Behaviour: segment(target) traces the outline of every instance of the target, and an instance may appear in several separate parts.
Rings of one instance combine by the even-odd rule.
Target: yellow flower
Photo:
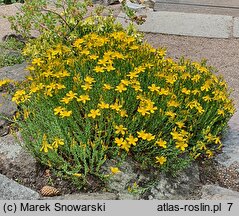
[[[210,101],[213,99],[208,95],[205,95],[207,96],[202,97],[204,101],[207,101],[205,102]]]
[[[99,56],[93,54],[88,57],[93,60],[97,60]]]
[[[177,77],[176,76],[170,75],[166,77],[164,78],[166,78],[166,82],[170,84],[174,84],[175,81],[176,83]]]
[[[117,91],[121,93],[124,91],[128,90],[127,89],[123,83],[120,83],[117,87],[116,85],[115,91]]]
[[[94,110],[96,109],[91,109],[89,115],[88,113],[88,117],[91,117],[95,119],[97,116],[100,116],[100,110],[98,109]]]
[[[126,86],[128,86],[131,82],[128,80],[126,80],[122,79],[121,82],[123,84]]]
[[[72,115],[72,111],[63,110],[60,114],[60,115],[63,119],[63,117],[68,117]]]
[[[131,78],[129,79],[133,79],[138,77],[138,72],[132,71],[134,72],[131,72],[127,75],[125,75]]]
[[[187,95],[189,95],[191,91],[190,90],[186,88],[182,88],[181,92]]]
[[[157,49],[157,53],[160,54],[158,55],[162,57],[166,55],[166,50],[162,49],[158,50]]]
[[[113,174],[118,174],[116,173],[122,172],[118,169],[120,168],[114,167],[110,167],[110,169]]]
[[[111,65],[112,62],[110,58],[106,57],[102,58],[104,59],[99,59],[99,62],[98,60],[97,64],[105,66],[110,63]]]
[[[89,95],[80,95],[77,99],[78,102],[83,102],[85,104],[87,100],[88,102],[90,99]]]
[[[13,80],[7,79],[3,79],[5,80],[0,80],[0,87],[9,83],[13,82]]]
[[[133,89],[137,92],[138,91],[142,92],[143,90],[141,88],[140,84],[134,84],[130,87],[135,88]]]
[[[185,140],[183,137],[184,136],[176,131],[174,131],[169,134],[171,134],[173,139],[181,142]]]
[[[26,95],[26,91],[24,90],[17,90],[14,95],[12,99],[12,101],[16,101],[17,100],[21,97],[25,95]]]
[[[160,138],[160,139],[155,142],[155,144],[163,148],[167,148],[166,147],[167,142]]]
[[[167,160],[167,158],[163,156],[158,157],[157,155],[156,159],[156,163],[160,163],[158,164],[163,165]]]
[[[179,142],[181,141],[177,142],[176,143],[176,148],[178,148],[182,151],[185,151],[185,148],[188,147],[188,144],[184,142]]]
[[[145,130],[140,130],[142,131],[137,132],[138,136],[138,138],[143,138],[141,139],[146,140],[148,136],[148,133],[145,132]]]
[[[146,68],[143,66],[137,66],[139,67],[135,67],[134,71],[135,69],[135,72],[139,73],[144,72]]]
[[[105,70],[106,68],[107,72],[114,71],[115,70],[115,66],[114,68],[112,64],[108,64],[110,65],[105,66]]]
[[[72,92],[74,91],[69,91],[66,95],[70,100],[74,99],[76,97],[77,93]]]
[[[116,51],[117,52],[114,52],[112,56],[114,57],[112,58],[124,59],[125,58],[123,54]]]
[[[90,77],[91,76],[86,76],[84,80],[86,83],[91,84],[95,82],[94,78]]]
[[[42,144],[42,148],[40,149],[40,153],[42,151],[46,153],[48,152],[48,149],[53,149],[53,147],[48,143],[46,134],[43,135]]]
[[[220,109],[217,111],[218,116],[219,115],[225,116],[225,114],[224,110]]]
[[[79,173],[74,173],[73,176],[77,177],[81,177],[83,175]]]
[[[220,138],[221,137],[215,137],[214,140],[215,144],[220,144],[221,145],[222,144]]]
[[[62,98],[60,101],[63,103],[67,104],[72,100],[70,98],[66,97]]]
[[[110,108],[117,111],[120,111],[120,109],[122,106],[123,105],[119,105],[116,101],[115,103],[110,105]]]
[[[64,145],[64,139],[56,138],[55,138],[52,144],[52,147],[55,149],[57,149],[59,145]]]
[[[138,138],[133,137],[130,133],[129,137],[126,138],[126,139],[130,145],[134,145],[135,147],[137,140],[138,142]]]
[[[54,109],[54,114],[57,115],[61,113],[61,112],[65,109],[60,106],[59,106],[55,108]]]
[[[123,135],[126,133],[127,129],[128,128],[126,128],[122,125],[117,126],[116,124],[115,129],[116,129],[115,133],[117,134],[121,133]]]
[[[64,70],[60,71],[54,75],[56,76],[54,77],[60,78],[69,77],[70,75],[70,73],[68,71]]]
[[[165,111],[165,115],[171,117],[173,120],[176,116],[176,113],[175,113],[171,111],[167,111],[166,113]]]
[[[152,86],[148,86],[148,89],[153,92],[155,92],[153,91],[159,92],[160,87],[158,87],[154,84],[150,85]]]
[[[55,86],[57,86],[55,88],[59,90],[62,89],[67,88],[62,84],[57,83]]]
[[[93,70],[98,73],[103,73],[105,68],[104,67],[96,66]]]
[[[209,159],[210,158],[213,156],[213,152],[211,150],[207,150],[206,153]]]
[[[201,91],[209,91],[210,87],[210,82],[205,82],[203,86],[201,86]]]
[[[179,103],[178,102],[174,100],[171,100],[167,102],[167,105],[170,107],[177,107],[181,104]]]
[[[113,88],[108,84],[104,84],[103,86],[103,90],[109,90]]]
[[[197,106],[196,108],[199,113],[201,114],[205,112],[205,111],[201,106]]]
[[[190,78],[191,74],[190,76],[190,73],[183,73],[182,75],[182,79],[186,80],[186,79]],[[180,66],[176,69],[183,70],[186,68],[180,68]]]
[[[212,141],[216,138],[210,133],[208,133],[205,137],[207,141],[211,142]]]
[[[81,86],[83,89],[83,90],[87,91],[92,89],[92,85],[88,83],[85,83],[85,85],[81,85]]]
[[[179,121],[175,123],[180,129],[184,127],[184,123]]]
[[[131,47],[130,45],[130,50],[136,50],[140,47],[136,45],[132,45]]]
[[[34,58],[32,61],[33,66],[34,64],[39,66],[45,61],[41,60],[41,58]]]
[[[128,152],[130,147],[130,144],[126,141],[122,142],[122,143],[120,147],[122,149]]]
[[[147,141],[150,141],[155,139],[155,135],[150,134],[152,133],[147,133],[146,136]]]
[[[200,72],[203,73],[208,73],[208,69],[206,67],[200,66],[199,69]]]
[[[122,109],[121,111],[120,109],[120,116],[123,117],[128,117],[126,110]]]
[[[44,95],[51,97],[53,96],[52,91],[52,89],[45,89]],[[68,103],[69,103],[69,102],[68,101]]]
[[[74,47],[81,48],[81,44],[85,41],[83,40],[85,39],[79,38],[73,43]]]
[[[122,138],[115,138],[114,142],[118,145],[117,146],[121,147],[123,144],[124,146],[126,141]]]
[[[197,141],[197,143],[196,143],[198,148],[201,150],[206,150],[207,148],[205,143],[201,141]]]
[[[201,77],[201,75],[199,74],[194,75],[191,79],[193,81],[197,83]]]
[[[145,114],[150,114],[149,110],[145,107],[138,107],[137,111],[143,116],[147,115]]]
[[[169,90],[167,89],[161,88],[159,92],[159,95],[163,95],[167,96],[169,94]]]
[[[85,55],[89,55],[90,53],[90,51],[86,49],[83,49],[81,52],[81,54]]]
[[[47,78],[53,76],[53,72],[49,70],[47,71],[42,73],[41,76],[43,76]]]
[[[107,109],[111,106],[109,104],[102,101],[98,104],[98,106],[99,108],[103,109]]]
[[[18,104],[25,101],[31,97],[25,93],[27,92],[24,90],[17,90],[12,98],[12,101],[14,101]]]

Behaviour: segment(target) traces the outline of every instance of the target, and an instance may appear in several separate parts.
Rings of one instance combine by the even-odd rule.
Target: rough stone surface
[[[0,137],[0,173],[5,175],[9,177],[9,178],[18,179],[22,176],[26,177],[27,176],[29,178],[35,175],[36,175],[36,160],[22,147],[21,146],[18,140],[12,135],[6,135],[8,136]],[[27,181],[27,179],[21,179],[23,181]],[[18,137],[20,138],[19,134]]]
[[[10,117],[14,115],[14,114],[17,110],[17,108],[16,103],[12,102],[11,97],[11,96],[5,93],[0,92],[0,120],[2,115],[3,116],[10,118],[8,117]]]
[[[150,192],[149,191],[148,199],[166,200],[170,199],[173,200],[188,199],[192,198],[193,195],[195,190],[200,186],[199,171],[198,167],[195,163],[194,165],[190,167],[184,171],[180,173],[175,177],[168,177],[164,175],[160,175],[154,187],[153,186]]]
[[[0,175],[0,200],[32,200],[39,199],[40,195],[36,192],[28,188],[23,186],[12,180],[1,174]]]
[[[204,185],[201,190],[202,194],[201,199],[212,200],[234,200],[239,199],[239,192],[234,191],[214,185]]]
[[[25,62],[21,64],[17,64],[13,66],[9,66],[1,68],[0,69],[0,75],[1,79],[9,79],[17,81],[21,81],[24,80],[27,75],[29,75],[29,72],[26,70],[25,69],[27,65]]]
[[[0,92],[0,137],[3,136],[7,135],[9,133],[9,129],[8,125],[10,121],[9,121],[17,110],[17,107],[15,103],[11,101],[11,97],[8,94]]]
[[[141,4],[133,3],[129,1],[127,1],[126,3],[126,7],[127,6],[131,9],[135,11],[136,11],[146,8],[146,6]]]
[[[61,196],[49,197],[43,197],[40,199],[46,199],[63,200],[116,200],[117,198],[117,196],[113,193],[79,193],[75,194],[70,194]]]
[[[227,132],[224,137],[223,142],[224,146],[223,149],[223,153],[219,155],[216,157],[216,161],[225,166],[228,167],[234,163],[239,164],[239,112],[237,111],[230,120],[229,123],[229,128]]]
[[[125,163],[124,161],[120,167],[119,166],[120,172],[112,176],[108,182],[107,186],[110,190],[118,192],[126,192],[127,194],[127,189],[130,183],[134,182],[137,178],[137,174],[133,171],[133,166],[132,168],[131,163],[126,161]],[[110,161],[106,163],[102,169],[107,173],[109,173],[110,169],[110,167],[115,167],[114,161]]]
[[[133,163],[128,160],[128,161],[122,163],[119,167],[120,172],[112,176],[108,182],[107,187],[113,191],[111,192],[117,193],[120,199],[126,199],[130,200],[141,199],[187,199],[192,195],[194,190],[200,185],[199,172],[198,166],[195,164],[191,167],[180,173],[176,176],[178,177],[166,176],[155,171],[149,172],[142,171],[138,170],[134,167]],[[103,166],[105,170],[109,170],[109,166],[115,166],[111,160],[107,165]],[[128,188],[134,188],[135,183],[137,185],[133,193],[128,191]]]

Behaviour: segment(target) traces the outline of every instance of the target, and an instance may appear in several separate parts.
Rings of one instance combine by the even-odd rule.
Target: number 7
[[[227,203],[229,206],[228,211],[230,211],[233,204],[234,203]]]

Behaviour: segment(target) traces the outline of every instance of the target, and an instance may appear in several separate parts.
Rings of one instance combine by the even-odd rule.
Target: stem
[[[54,11],[47,9],[42,9],[42,11],[49,12],[54,14],[58,16],[65,24],[69,29],[71,29],[69,25],[65,19],[58,13]]]

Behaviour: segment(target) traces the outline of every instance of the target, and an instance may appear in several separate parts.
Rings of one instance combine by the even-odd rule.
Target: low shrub
[[[18,89],[13,96],[13,100],[18,104],[19,110],[15,119],[27,147],[41,163],[72,179],[76,179],[83,184],[87,184],[89,176],[95,176],[104,180],[107,176],[100,170],[106,160],[130,157],[144,168],[157,168],[164,172],[176,172],[186,167],[192,161],[200,157],[211,157],[222,148],[221,138],[222,133],[234,111],[234,107],[226,84],[222,77],[215,76],[213,69],[204,62],[198,63],[182,58],[177,62],[166,56],[166,50],[161,48],[156,49],[141,40],[140,35],[131,29],[126,30],[111,17],[92,16],[83,21],[73,30],[68,38],[62,37],[52,37],[52,33],[47,31],[37,39],[27,45],[23,53],[31,59],[29,67],[30,75],[23,83],[19,84]]]

